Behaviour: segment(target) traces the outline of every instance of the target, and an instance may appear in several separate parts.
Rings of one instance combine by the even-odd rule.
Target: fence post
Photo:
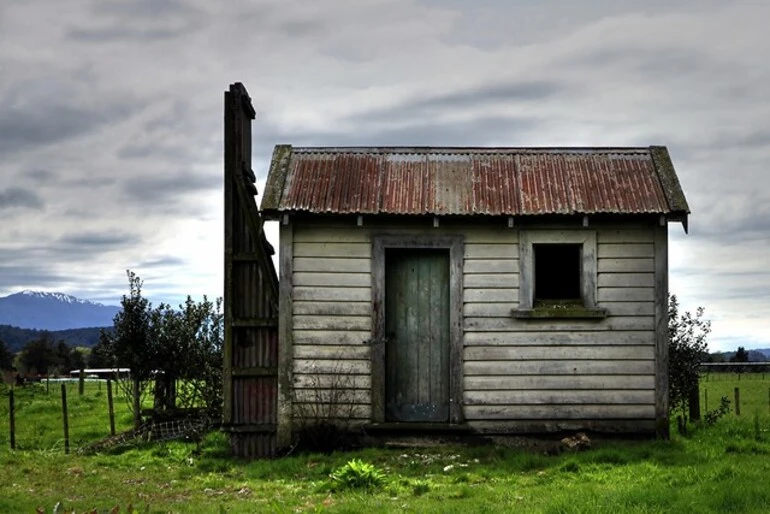
[[[690,420],[695,421],[700,420],[700,403],[699,386],[697,382],[690,392],[688,401],[689,411],[689,416]]]
[[[79,396],[83,396],[84,394],[84,385],[85,373],[83,368],[81,367],[79,371],[79,375],[78,392]]]
[[[66,384],[62,382],[61,387],[62,411],[63,421],[63,425],[65,448],[65,454],[69,454],[70,445],[69,436],[68,416],[67,407],[67,403]]]
[[[705,411],[708,412],[708,403],[709,405],[708,398],[708,391],[706,387],[704,390],[704,397],[705,407]]]
[[[740,416],[740,392],[738,387],[737,386],[734,390],[735,404],[735,412],[737,416]]]
[[[9,391],[9,404],[10,426],[10,446],[11,450],[15,450],[16,446],[15,433],[15,410],[14,391],[12,387]]]
[[[141,425],[141,399],[140,383],[138,379],[134,378],[132,382],[132,402],[134,414],[134,428],[138,430]]]
[[[107,387],[108,409],[109,413],[110,433],[111,437],[115,435],[115,426],[114,409],[113,400],[112,383],[111,379],[107,379]]]

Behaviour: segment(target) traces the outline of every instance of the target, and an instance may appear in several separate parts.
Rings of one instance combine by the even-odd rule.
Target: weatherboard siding
[[[293,228],[292,309],[294,409],[297,417],[308,404],[335,396],[353,405],[348,415],[354,423],[370,422],[372,410],[371,348],[367,342],[372,336],[372,235],[462,235],[464,239],[462,314],[463,340],[463,411],[466,422],[481,431],[570,429],[576,427],[610,430],[647,430],[655,424],[655,331],[654,228],[648,225],[587,228],[597,234],[596,304],[610,314],[603,320],[520,320],[511,316],[519,301],[519,228],[497,226],[393,226],[366,223],[358,227],[354,220],[296,223]]]

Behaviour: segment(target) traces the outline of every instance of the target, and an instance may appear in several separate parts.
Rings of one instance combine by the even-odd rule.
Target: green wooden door
[[[385,303],[386,347],[386,418],[391,421],[424,422],[449,422],[449,251],[426,249],[400,249],[386,251]]]

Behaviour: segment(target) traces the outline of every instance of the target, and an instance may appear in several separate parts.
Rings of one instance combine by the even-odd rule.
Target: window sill
[[[608,315],[607,309],[595,308],[589,308],[577,305],[551,305],[547,306],[540,306],[530,309],[512,309],[511,314],[514,319],[593,319],[597,320],[606,318]]]

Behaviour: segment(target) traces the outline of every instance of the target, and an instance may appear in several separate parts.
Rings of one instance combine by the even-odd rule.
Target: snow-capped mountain
[[[107,306],[99,303],[81,299],[60,292],[46,292],[26,290],[4,297],[0,297],[0,324],[43,330],[58,330],[112,325],[114,315],[121,309],[116,306]]]

